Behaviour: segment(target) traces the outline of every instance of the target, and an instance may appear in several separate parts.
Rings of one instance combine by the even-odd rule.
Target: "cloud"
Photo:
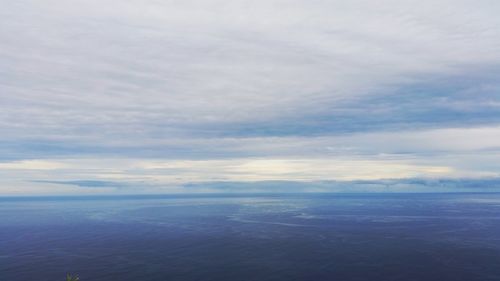
[[[0,170],[55,170],[64,168],[66,165],[62,163],[53,161],[39,160],[25,160],[23,161],[16,161],[10,162],[0,163]]]
[[[432,179],[410,178],[408,179],[392,179],[364,181],[363,180],[351,181],[321,181],[305,182],[283,181],[241,182],[213,182],[189,184],[184,186],[186,192],[208,192],[231,193],[300,193],[304,192],[321,193],[328,193],[332,192],[337,193],[378,192],[484,192],[497,192],[500,187],[500,178],[474,179]]]
[[[211,141],[204,139],[179,140],[156,143],[155,147],[168,146],[167,152],[177,146],[181,152],[174,157],[167,157],[161,154],[146,158],[142,157],[140,152],[132,157],[126,153],[132,144],[123,139],[122,147],[114,144],[115,152],[124,151],[123,155],[117,156],[112,153],[83,154],[73,159],[63,155],[58,158],[46,158],[35,160],[15,160],[0,162],[0,193],[9,193],[12,189],[12,182],[53,183],[83,187],[91,186],[116,190],[120,189],[133,190],[139,193],[162,186],[167,188],[159,191],[177,191],[177,187],[192,183],[225,182],[295,181],[302,182],[340,180],[344,181],[416,178],[430,179],[447,178],[485,178],[498,177],[500,151],[497,140],[500,136],[500,129],[496,127],[461,129],[457,128],[399,132],[373,132],[338,136],[218,139]],[[182,152],[196,146],[197,155],[193,160],[193,153],[187,154]],[[142,145],[136,150],[144,150],[153,145]],[[48,191],[58,190],[52,185],[46,187]]]
[[[0,174],[11,180],[78,181],[113,181],[117,178],[173,185],[183,182],[289,180],[341,180],[416,177],[488,177],[498,175],[498,127],[500,123],[500,52],[500,20],[495,12],[500,7],[498,1],[412,1],[251,1],[235,0],[229,1],[77,0],[72,2],[20,0],[2,2],[0,37]],[[166,166],[152,169],[146,165]]]
[[[93,180],[78,180],[64,181],[60,181],[52,180],[54,181],[46,180],[35,180],[31,182],[38,183],[46,183],[57,184],[68,185],[72,185],[80,187],[91,187],[89,188],[98,187],[109,187],[118,188],[123,187],[127,185],[126,183],[115,182],[111,181]]]
[[[337,181],[292,181],[280,180],[243,182],[239,181],[217,181],[186,183],[175,186],[171,186],[157,183],[153,184],[122,181],[103,181],[85,180],[63,181],[34,181],[35,187],[41,184],[51,184],[53,188],[52,192],[43,189],[30,191],[35,194],[94,194],[151,194],[178,193],[183,194],[198,193],[230,193],[234,194],[243,193],[359,193],[376,193],[380,192],[395,193],[407,192],[412,193],[447,192],[497,192],[500,187],[500,177],[478,179],[442,178],[438,179],[420,178],[372,180]],[[19,192],[13,192],[9,195],[23,194]],[[60,186],[66,188],[61,190]]]
[[[432,103],[453,99],[457,96],[455,83],[462,84],[463,77],[480,77],[464,84],[475,93],[479,87],[492,83],[498,87],[496,79],[485,80],[483,76],[496,77],[500,55],[496,48],[500,32],[498,19],[491,11],[497,3],[441,1],[425,3],[420,1],[371,3],[367,1],[351,4],[340,2],[292,2],[287,4],[276,1],[249,3],[242,1],[177,2],[133,1],[125,3],[109,0],[50,5],[50,1],[21,1],[7,6],[4,19],[2,63],[3,121],[2,131],[18,138],[99,135],[103,137],[144,135],[161,138],[172,135],[236,135],[241,134],[264,135],[346,132],[416,123],[431,126],[444,126],[455,114],[463,112],[457,108],[443,112]],[[477,112],[459,119],[456,124],[470,118],[476,123],[498,122],[494,106],[489,117]],[[488,105],[498,104],[499,98],[493,87]],[[470,95],[463,94],[468,105],[472,105]],[[415,84],[419,87],[414,93],[407,90]],[[371,120],[359,112],[372,113]],[[408,111],[413,104],[417,106],[414,112]],[[401,104],[401,110],[392,109]]]

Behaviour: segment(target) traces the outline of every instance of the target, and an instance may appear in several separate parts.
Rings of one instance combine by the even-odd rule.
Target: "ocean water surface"
[[[137,196],[109,197],[56,197],[0,198],[0,281],[51,281],[64,280],[66,273],[78,274],[81,281],[159,281],[174,280],[183,281],[206,280],[222,281],[267,280],[337,280],[341,281],[358,280],[375,281],[404,280],[449,281],[500,280],[500,194],[292,194]]]

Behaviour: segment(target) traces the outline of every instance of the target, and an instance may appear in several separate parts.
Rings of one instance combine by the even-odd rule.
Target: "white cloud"
[[[489,1],[354,1],[177,1],[78,1],[64,2],[48,1],[5,1],[0,34],[3,43],[0,55],[4,77],[0,84],[3,102],[2,132],[18,137],[57,135],[83,135],[105,131],[111,135],[153,134],[160,129],[168,135],[188,126],[201,130],[200,125],[246,122],[263,122],[280,118],[328,112],[337,101],[387,91],[388,87],[421,80],[422,75],[461,73],[472,66],[499,64],[500,22],[494,11],[498,3]]]
[[[500,61],[500,22],[498,1],[276,1],[229,1],[77,0],[73,1],[35,0],[0,1],[0,118],[0,154],[6,162],[0,163],[0,175],[9,181],[102,179],[173,184],[195,181],[217,181],[365,179],[454,176],[497,176],[500,132],[498,125],[499,83],[495,77]],[[437,92],[439,99],[425,103],[426,97],[432,97],[437,83],[451,92]],[[409,100],[397,117],[393,113],[404,94]],[[442,106],[426,111],[435,102]],[[368,106],[379,99],[380,107]],[[423,89],[411,90],[416,84]],[[470,128],[448,128],[453,125]],[[12,190],[5,185],[0,190]]]
[[[10,162],[0,163],[0,170],[52,170],[63,169],[68,165],[58,162],[54,161],[40,160],[24,160],[22,161],[16,161]]]

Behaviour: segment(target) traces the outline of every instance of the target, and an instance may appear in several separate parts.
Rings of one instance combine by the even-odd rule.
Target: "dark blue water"
[[[220,281],[267,280],[364,280],[375,281],[404,280],[449,281],[500,280],[500,194],[367,194],[317,195],[180,196],[105,197],[69,198],[0,198],[0,281],[23,281],[27,280],[48,281],[64,280],[66,273],[77,273],[83,281],[119,281],[214,280]]]

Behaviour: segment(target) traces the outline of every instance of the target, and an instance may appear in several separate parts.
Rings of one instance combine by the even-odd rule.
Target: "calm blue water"
[[[324,195],[171,196],[56,198],[0,198],[0,281],[49,281],[63,280],[66,273],[76,273],[85,281],[215,280],[219,281],[268,280],[364,280],[375,281],[404,280],[449,281],[500,280],[500,194],[358,194]]]

